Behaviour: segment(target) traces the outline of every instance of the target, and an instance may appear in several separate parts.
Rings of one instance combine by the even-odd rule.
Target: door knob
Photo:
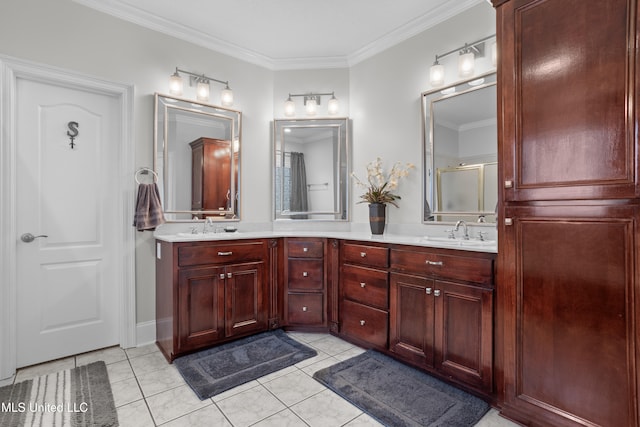
[[[35,239],[40,238],[45,238],[49,236],[45,235],[40,235],[34,236],[33,234],[29,233],[25,233],[21,235],[21,239],[23,242],[28,243],[33,242]]]

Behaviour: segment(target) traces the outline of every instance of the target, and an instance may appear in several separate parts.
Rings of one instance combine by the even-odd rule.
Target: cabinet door
[[[194,268],[180,270],[178,278],[178,352],[186,351],[209,345],[224,337],[224,271],[220,268]]]
[[[635,35],[637,6],[634,0],[589,1],[579,0],[545,1],[530,0],[512,0],[498,7],[498,33],[500,49],[499,115],[502,119],[499,128],[501,174],[503,201],[578,199],[630,198],[640,196],[637,157],[637,115],[633,90],[637,85],[637,68]]]
[[[489,289],[442,281],[436,281],[434,289],[435,309],[435,367],[444,374],[488,392],[492,392],[492,367],[493,363],[492,336],[493,291]]]
[[[403,274],[392,273],[390,283],[390,350],[402,357],[415,363],[432,367],[434,358],[434,300],[433,296],[434,280]]]
[[[267,326],[267,311],[268,307],[266,299],[267,295],[263,288],[264,263],[250,263],[246,264],[227,266],[225,270],[226,284],[226,337],[265,330]]]
[[[619,205],[592,205],[583,206],[544,206],[507,208],[506,214],[513,224],[502,228],[498,290],[499,312],[504,313],[504,332],[505,414],[523,422],[533,419],[545,420],[548,425],[562,426],[575,425],[571,420],[581,420],[580,425],[617,426],[637,426],[637,313],[632,302],[640,295],[636,279],[639,262],[636,237],[640,219],[638,207]]]

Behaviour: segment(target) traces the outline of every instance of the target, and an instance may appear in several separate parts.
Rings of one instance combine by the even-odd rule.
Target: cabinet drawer
[[[374,306],[381,309],[388,309],[388,273],[384,271],[349,265],[343,265],[342,286],[345,298],[367,305]]]
[[[388,312],[350,301],[344,300],[340,306],[341,320],[340,324],[342,333],[383,348],[387,348],[388,330]]]
[[[233,243],[202,245],[193,245],[183,246],[178,248],[178,263],[179,267],[204,264],[236,263],[254,261],[261,261],[264,257],[264,244],[261,242],[249,242],[247,243],[235,242]]]
[[[343,250],[344,262],[354,264],[382,268],[387,268],[389,261],[389,252],[388,248],[356,244],[348,243],[344,243]]]
[[[288,289],[311,290],[322,290],[324,287],[323,273],[324,263],[322,259],[288,259]]]
[[[491,259],[477,258],[444,254],[436,251],[412,251],[397,249],[391,250],[391,268],[396,271],[418,274],[424,276],[435,276],[454,279],[463,281],[489,285],[493,284],[493,262]]]
[[[288,294],[287,309],[287,319],[290,324],[311,325],[319,325],[324,323],[323,309],[323,294],[317,293],[298,294],[294,293]]]
[[[323,258],[324,254],[324,246],[323,241],[288,240],[288,257],[299,258]]]

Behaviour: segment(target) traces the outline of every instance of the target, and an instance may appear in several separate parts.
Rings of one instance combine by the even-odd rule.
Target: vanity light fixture
[[[303,97],[303,102],[307,115],[312,116],[317,113],[317,108],[321,103],[321,96],[331,96],[328,102],[327,107],[328,114],[331,115],[337,114],[339,110],[339,104],[338,100],[335,96],[334,92],[328,93],[317,93],[295,94],[290,94],[284,104],[284,113],[286,117],[293,117],[295,114],[295,103],[291,97]]]
[[[470,43],[465,43],[465,45],[442,54],[436,54],[434,63],[430,68],[429,76],[431,86],[436,87],[444,86],[445,80],[444,66],[439,63],[441,59],[455,53],[459,53],[458,62],[458,71],[459,77],[464,78],[473,76],[475,69],[475,61],[476,57],[483,57],[485,54],[485,42],[490,39],[495,38],[495,34]],[[493,67],[495,65],[493,59],[495,55],[493,45],[491,51]]]
[[[209,101],[210,91],[210,85],[212,81],[218,83],[225,85],[225,87],[221,93],[221,102],[223,106],[231,106],[233,103],[233,93],[229,87],[229,82],[216,79],[202,74],[198,74],[183,70],[176,67],[175,72],[170,76],[169,83],[169,91],[171,95],[182,96],[183,94],[183,89],[184,85],[181,73],[189,76],[189,81],[191,86],[196,85],[196,96],[199,101]]]
[[[473,76],[475,69],[475,56],[470,48],[465,48],[463,52],[461,52],[458,58],[458,73],[459,77],[464,78]]]
[[[285,102],[284,107],[284,112],[285,116],[289,117],[293,117],[295,114],[295,104],[293,100],[292,101],[291,96],[290,94],[288,98]]]

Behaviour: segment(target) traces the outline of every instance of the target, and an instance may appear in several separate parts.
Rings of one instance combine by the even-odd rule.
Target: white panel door
[[[16,87],[17,171],[17,326],[17,368],[99,348],[118,344],[118,280],[116,264],[116,239],[123,238],[112,231],[118,229],[117,192],[115,170],[119,131],[121,124],[117,97],[18,78]],[[27,233],[40,236],[31,241]]]

